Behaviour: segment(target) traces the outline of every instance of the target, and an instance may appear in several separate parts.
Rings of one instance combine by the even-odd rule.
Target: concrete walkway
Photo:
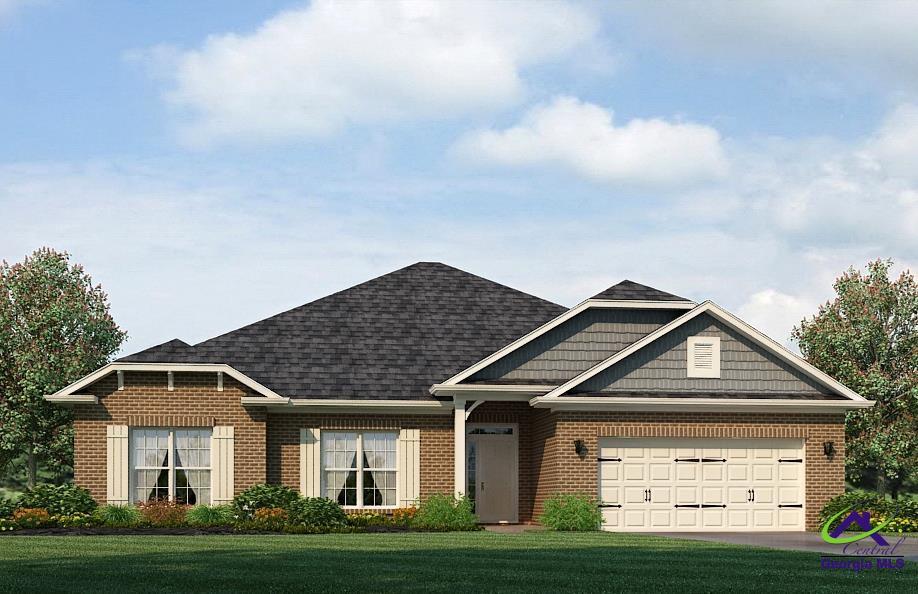
[[[786,550],[793,550],[817,552],[826,554],[841,555],[843,545],[835,545],[824,542],[819,533],[807,532],[765,532],[743,533],[711,532],[700,533],[684,532],[650,533],[657,536],[762,547]],[[894,551],[894,555],[903,555],[907,560],[918,561],[918,537],[906,536],[904,541]],[[848,547],[849,554],[855,546],[862,548],[872,547],[875,543],[870,537]],[[892,533],[885,533],[884,537],[892,547],[903,537]]]

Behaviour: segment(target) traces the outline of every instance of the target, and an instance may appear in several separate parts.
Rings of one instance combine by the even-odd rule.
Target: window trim
[[[159,427],[143,426],[129,428],[128,443],[129,465],[129,472],[128,491],[131,496],[130,503],[134,504],[141,501],[137,496],[137,481],[135,473],[139,470],[168,471],[168,482],[167,493],[169,501],[176,501],[176,470],[186,471],[191,470],[207,470],[209,474],[209,483],[207,487],[210,501],[209,505],[213,505],[213,464],[212,460],[213,444],[213,427]],[[178,431],[209,431],[208,451],[211,455],[209,465],[205,467],[190,466],[184,465],[176,467],[175,433]],[[136,458],[137,449],[134,444],[135,431],[167,431],[168,466],[138,466]]]
[[[327,472],[356,472],[356,483],[357,505],[341,505],[344,510],[368,509],[373,510],[389,510],[398,508],[399,498],[398,476],[399,472],[398,463],[398,453],[400,432],[396,430],[376,429],[321,429],[319,441],[320,455],[320,492],[322,496],[328,498]],[[377,433],[393,435],[395,439],[395,452],[396,463],[395,467],[363,467],[363,438],[365,433]],[[365,471],[391,472],[395,474],[395,505],[365,505],[363,493],[363,476]],[[348,434],[356,434],[356,466],[347,468],[331,467],[325,467],[325,454],[324,441],[327,435],[335,433]]]
[[[698,378],[719,379],[721,376],[721,337],[696,335],[687,338],[687,378]],[[712,344],[712,367],[708,369],[697,367],[695,364],[695,357],[696,349],[698,344]]]

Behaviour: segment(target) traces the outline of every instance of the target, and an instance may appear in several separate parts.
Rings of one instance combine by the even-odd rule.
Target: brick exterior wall
[[[266,454],[265,413],[263,409],[243,407],[240,403],[241,396],[252,395],[247,387],[224,374],[224,390],[218,393],[216,373],[174,373],[174,391],[167,390],[167,374],[163,372],[124,372],[124,390],[117,389],[117,377],[114,372],[80,392],[99,397],[99,405],[74,405],[75,453],[74,475],[76,484],[87,488],[98,502],[106,500],[106,425],[128,425],[132,427],[211,427],[217,425],[235,426],[235,462],[234,487],[236,494],[250,485],[266,482]]]
[[[268,482],[285,485],[298,490],[300,486],[300,462],[299,441],[301,428],[317,427],[321,429],[379,430],[420,429],[420,494],[422,498],[435,493],[453,493],[453,415],[356,415],[298,414],[282,413],[267,415],[267,472]]]
[[[81,392],[99,396],[99,405],[74,405],[75,449],[75,482],[88,489],[99,502],[106,499],[106,425],[193,427],[228,425],[235,427],[235,489],[237,493],[253,484],[268,482],[299,488],[299,430],[304,427],[355,429],[385,429],[416,428],[420,430],[420,496],[453,492],[453,415],[371,415],[267,414],[262,408],[241,406],[239,399],[251,390],[224,375],[224,392],[217,392],[215,373],[174,373],[174,391],[167,390],[167,375],[163,372],[125,372],[124,390],[118,390],[114,372]],[[595,460],[600,437],[801,438],[805,440],[806,472],[806,526],[815,529],[817,515],[825,501],[844,490],[844,415],[713,413],[583,412],[555,412],[530,408],[526,402],[487,402],[473,410],[468,423],[514,423],[519,425],[519,512],[521,522],[535,522],[547,497],[558,492],[597,494],[598,466]],[[582,459],[575,454],[573,440],[583,439],[589,451]],[[835,441],[836,453],[831,459],[823,456],[822,442]]]
[[[844,415],[830,415],[715,413],[578,412],[557,412],[553,421],[544,422],[547,427],[553,426],[552,443],[545,447],[552,455],[544,456],[558,478],[540,482],[534,506],[538,514],[546,497],[555,492],[597,494],[598,466],[596,461],[599,439],[606,436],[635,437],[750,438],[802,438],[805,442],[806,497],[805,504],[806,529],[816,529],[818,512],[830,498],[844,491]],[[582,439],[589,450],[582,459],[574,452],[574,439]],[[837,451],[831,459],[823,454],[822,441],[834,441]]]

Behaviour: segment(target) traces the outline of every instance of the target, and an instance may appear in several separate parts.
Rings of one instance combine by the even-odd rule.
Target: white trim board
[[[669,398],[615,397],[566,397],[556,398],[538,397],[529,402],[535,408],[547,408],[551,410],[590,411],[641,411],[664,412],[778,412],[815,413],[843,413],[848,410],[873,407],[874,402],[867,400],[815,400],[710,398]]]
[[[359,400],[337,399],[303,399],[287,398],[282,401],[261,397],[241,397],[241,404],[245,406],[263,406],[270,407],[270,413],[340,413],[363,414],[453,414],[454,405],[452,401],[393,400],[371,400],[365,399]]]
[[[690,310],[696,306],[695,302],[687,301],[660,301],[587,299],[574,307],[478,362],[443,382],[437,386],[448,386],[455,385],[496,361],[511,353],[588,309],[628,308],[633,309],[661,309]]]
[[[542,397],[537,397],[529,402],[541,399],[551,399],[558,398],[572,389],[629,356],[663,336],[702,314],[707,313],[739,332],[763,348],[825,386],[854,401],[867,401],[863,397],[821,371],[770,338],[711,301],[706,301],[598,364],[571,379]]]
[[[45,399],[50,402],[61,401],[58,397],[70,396],[79,390],[99,380],[113,372],[120,371],[174,372],[223,372],[243,384],[270,399],[287,401],[286,399],[270,389],[230,366],[225,364],[177,363],[148,363],[114,362],[108,364],[50,395],[46,395]]]
[[[542,395],[554,389],[556,385],[521,385],[477,384],[473,385],[467,384],[448,385],[442,384],[435,384],[428,390],[432,395],[501,401],[526,401],[535,396]]]

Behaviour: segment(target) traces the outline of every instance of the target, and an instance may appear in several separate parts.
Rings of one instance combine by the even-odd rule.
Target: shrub
[[[253,520],[249,523],[252,528],[260,530],[275,531],[282,531],[287,524],[288,516],[286,510],[279,508],[257,508],[254,513]]]
[[[596,501],[592,498],[584,495],[556,494],[545,501],[543,514],[539,518],[539,522],[548,529],[560,531],[593,531],[599,529],[602,521],[602,516]]]
[[[13,514],[12,519],[19,528],[38,528],[51,525],[51,520],[50,515],[46,509],[42,508],[20,508]]]
[[[98,523],[93,514],[71,514],[73,515],[51,516],[51,523],[62,528],[80,528],[93,526]]]
[[[12,519],[6,518],[0,518],[0,532],[3,532],[15,530],[17,527],[16,523]]]
[[[854,511],[869,511],[874,525],[884,522],[891,516],[895,518],[882,530],[889,532],[913,532],[918,531],[918,502],[911,500],[897,500],[891,501],[876,493],[865,491],[852,491],[836,497],[827,502],[820,512],[819,519],[820,528],[831,518],[850,508]],[[832,521],[830,528],[833,528],[845,519],[846,513]]]
[[[14,500],[10,499],[0,498],[0,519],[8,519],[11,517],[18,507],[18,505]]]
[[[226,505],[209,506],[207,505],[197,505],[188,510],[186,519],[189,526],[203,527],[231,526],[234,522],[235,511],[232,506]]]
[[[403,526],[407,526],[411,524],[418,511],[418,507],[397,508],[392,511],[391,520],[394,525]]]
[[[18,502],[19,506],[25,508],[42,508],[47,510],[50,515],[91,514],[97,506],[88,490],[73,484],[54,485],[43,484],[36,486],[23,494]]]
[[[291,522],[300,525],[317,530],[331,530],[345,526],[348,522],[348,518],[339,504],[331,499],[316,497],[300,498],[291,504],[288,509]]]
[[[136,527],[143,522],[144,517],[136,507],[125,505],[106,505],[98,507],[94,514],[96,520],[106,526],[118,528]]]
[[[393,523],[390,517],[377,512],[360,512],[346,515],[347,524],[353,527],[361,528],[365,527],[384,526],[392,525]]]
[[[435,494],[423,501],[414,516],[411,525],[420,529],[438,531],[466,531],[479,529],[477,519],[473,512],[471,501],[466,497],[457,498],[451,495]]]
[[[185,525],[189,506],[172,501],[164,500],[151,500],[149,502],[138,504],[138,509],[146,522],[155,527],[180,527]]]
[[[261,508],[272,508],[289,509],[292,504],[300,499],[299,493],[295,490],[285,486],[261,484],[248,488],[234,498],[233,504],[240,520],[246,520],[253,519],[256,511]]]

